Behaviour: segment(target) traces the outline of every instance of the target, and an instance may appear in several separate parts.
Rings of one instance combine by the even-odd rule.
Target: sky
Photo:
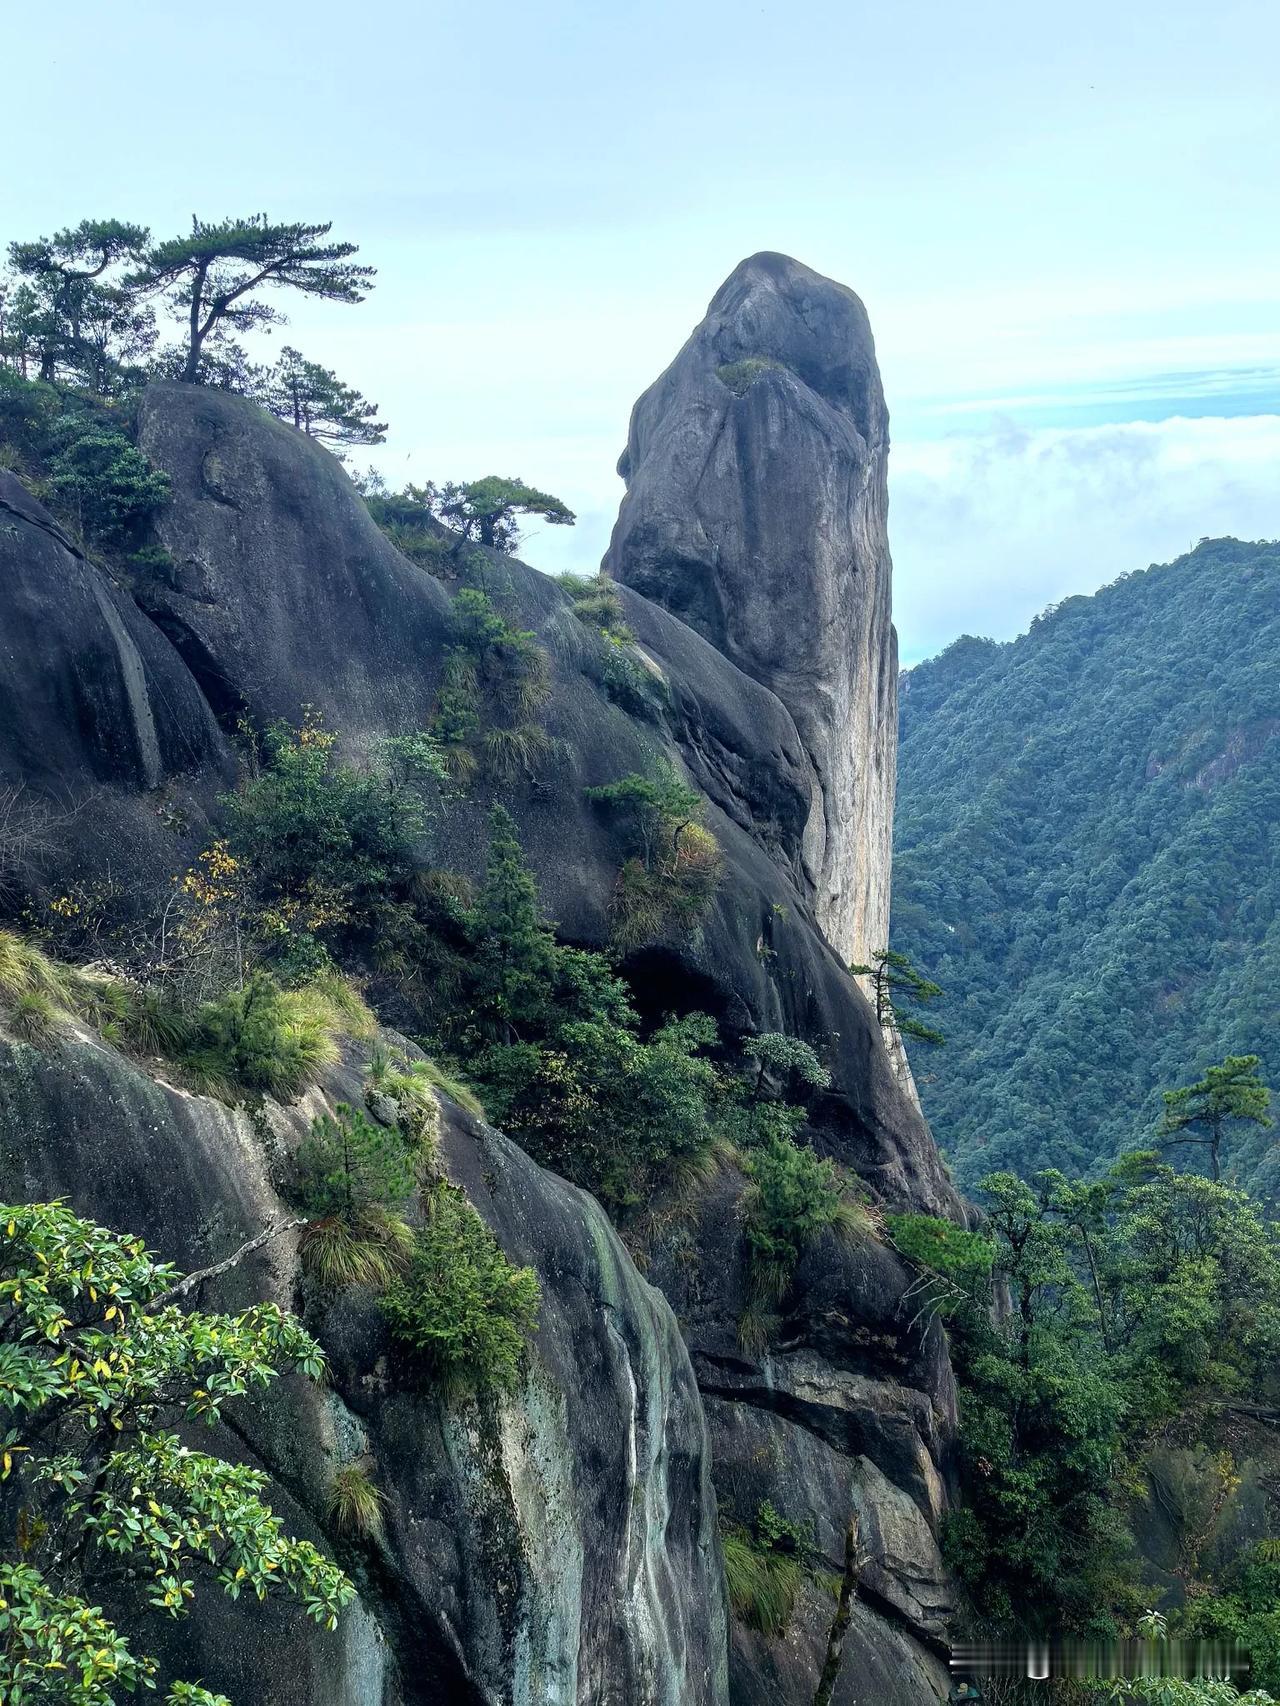
[[[513,473],[564,498],[580,515],[575,529],[531,528],[521,554],[547,571],[597,567],[623,490],[614,470],[633,401],[671,359],[736,261],[759,249],[781,249],[856,289],[870,312],[892,418],[890,481],[896,615],[905,663],[933,654],[962,631],[1011,638],[1046,604],[1185,550],[1203,535],[1280,536],[1280,7],[1272,0],[1079,0],[1069,10],[1028,0],[789,0],[645,0],[416,5],[404,0],[227,0],[213,12],[139,0],[106,13],[97,0],[64,0],[56,11],[0,0],[10,75],[0,111],[0,242],[103,215],[135,220],[164,235],[233,212],[332,222],[378,270],[377,290],[358,308],[301,302],[283,336],[379,402],[392,430],[385,446],[352,459],[376,464],[392,483]]]

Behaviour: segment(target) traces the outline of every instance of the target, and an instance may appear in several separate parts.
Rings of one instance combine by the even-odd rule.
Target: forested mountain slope
[[[1272,1082],[1280,1072],[1280,544],[1207,539],[1177,562],[1126,576],[1092,597],[1073,597],[1042,615],[1026,635],[1004,646],[966,636],[902,680],[892,943],[944,987],[945,1048],[912,1052],[924,1108],[964,1184],[1006,1165],[1025,1174],[1049,1164],[1078,1172],[1153,1133],[1161,1110],[1160,1090],[1190,1081],[1227,1053],[1258,1053]],[[1273,1131],[1256,1131],[1226,1154],[1226,1169],[1273,1203],[1280,1194],[1280,1154]]]

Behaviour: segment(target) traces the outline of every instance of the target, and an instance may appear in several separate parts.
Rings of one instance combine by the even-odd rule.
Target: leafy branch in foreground
[[[150,1609],[177,1619],[189,1610],[200,1578],[214,1580],[230,1598],[289,1594],[322,1626],[331,1630],[355,1591],[342,1571],[309,1542],[291,1538],[264,1501],[267,1474],[188,1447],[168,1427],[177,1421],[216,1423],[227,1401],[261,1391],[288,1370],[317,1380],[324,1369],[321,1351],[295,1318],[266,1303],[234,1315],[187,1313],[169,1301],[181,1285],[172,1266],[155,1262],[140,1240],[85,1221],[58,1202],[0,1207],[0,1480],[10,1483],[0,1538],[0,1697],[16,1706],[38,1701],[108,1706],[117,1690],[156,1686],[157,1660],[138,1655],[93,1600],[109,1587],[139,1594],[138,1617]],[[167,1700],[210,1706],[222,1699],[192,1684],[174,1682]]]

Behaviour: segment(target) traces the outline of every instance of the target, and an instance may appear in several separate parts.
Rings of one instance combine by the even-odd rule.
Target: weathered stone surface
[[[142,616],[130,598],[84,557],[13,475],[0,470],[0,793],[14,808],[6,828],[16,836],[33,834],[54,864],[79,875],[114,876],[122,896],[174,857],[175,834],[162,823],[192,816],[201,823],[218,785],[231,775],[226,744],[202,694],[168,641]],[[6,882],[20,880],[24,872],[4,871]]]
[[[448,600],[439,585],[395,552],[374,524],[340,464],[310,439],[238,398],[201,387],[157,384],[143,398],[139,419],[139,445],[173,482],[173,499],[157,522],[157,535],[174,565],[140,582],[136,595],[157,626],[172,640],[220,718],[233,718],[247,708],[258,718],[296,720],[308,704],[352,740],[421,728],[427,722],[441,651]]]
[[[707,315],[672,363],[636,404],[619,470],[628,486],[605,563],[608,573],[671,611],[777,696],[793,716],[813,771],[804,851],[818,922],[845,959],[865,960],[888,940],[888,883],[896,750],[896,642],[891,623],[891,567],[887,537],[887,415],[865,309],[853,293],[783,255],[761,253],[741,263],[712,299]]]
[[[766,1499],[787,1521],[811,1527],[821,1572],[841,1574],[848,1519],[858,1517],[862,1557],[857,1620],[864,1646],[851,1644],[837,1699],[904,1706],[945,1696],[944,1631],[952,1600],[937,1542],[938,1522],[946,1507],[950,1448],[956,1424],[956,1394],[942,1330],[905,1299],[908,1278],[894,1253],[869,1232],[848,1243],[828,1236],[809,1251],[784,1302],[766,1351],[744,1350],[738,1328],[751,1293],[745,1253],[739,1236],[744,1180],[730,1170],[709,1191],[683,1241],[658,1240],[649,1271],[671,1299],[690,1349],[706,1407],[716,1488],[722,1512],[748,1528]],[[775,1642],[738,1628],[731,1648],[731,1684],[734,1703],[781,1699],[808,1704],[820,1673],[833,1606],[821,1593],[807,1597],[785,1640]]]
[[[325,1312],[312,1299],[306,1314],[332,1355],[330,1388],[285,1381],[265,1404],[239,1406],[220,1446],[270,1470],[273,1502],[298,1531],[332,1547],[324,1506],[332,1472],[343,1462],[369,1453],[389,1500],[385,1542],[338,1552],[361,1586],[361,1598],[331,1638],[283,1605],[245,1611],[207,1592],[190,1622],[148,1631],[180,1673],[260,1706],[376,1706],[447,1700],[465,1706],[726,1706],[725,1612],[704,1419],[686,1350],[664,1299],[640,1277],[597,1203],[446,1102],[440,1157],[514,1260],[538,1269],[543,1313],[522,1387],[495,1407],[448,1402],[413,1380],[392,1349],[373,1300],[357,1292]],[[85,1035],[42,1052],[0,1037],[0,1197],[38,1200],[65,1193],[82,1213],[139,1233],[184,1268],[208,1265],[287,1212],[271,1185],[272,1164],[305,1133],[311,1114],[361,1094],[361,1072],[345,1068],[293,1110],[269,1106],[260,1119],[170,1087]],[[264,1295],[291,1306],[300,1287],[292,1239],[283,1236],[211,1288],[206,1305],[235,1308]]]

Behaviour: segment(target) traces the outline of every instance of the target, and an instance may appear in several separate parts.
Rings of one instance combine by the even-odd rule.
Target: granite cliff
[[[940,1328],[903,1303],[911,1277],[887,1242],[815,1247],[798,1272],[771,1349],[748,1354],[735,1332],[745,1287],[738,1211],[746,1181],[730,1167],[704,1189],[692,1228],[649,1229],[629,1253],[594,1202],[446,1104],[442,1160],[509,1253],[539,1272],[545,1311],[523,1390],[494,1412],[462,1411],[389,1382],[377,1317],[343,1303],[319,1323],[334,1375],[323,1400],[286,1394],[245,1423],[239,1447],[272,1472],[282,1510],[323,1539],[322,1467],[355,1452],[375,1452],[392,1499],[386,1546],[354,1561],[361,1594],[336,1644],[283,1619],[199,1617],[191,1628],[206,1682],[259,1701],[609,1703],[809,1702],[822,1661],[832,1602],[814,1579],[785,1640],[771,1640],[726,1620],[716,1508],[750,1511],[764,1499],[812,1529],[825,1566],[838,1573],[847,1518],[859,1511],[865,1546],[853,1632],[836,1702],[908,1706],[944,1695],[947,1588],[935,1537],[946,1494],[956,1397]],[[700,929],[651,941],[623,962],[643,1013],[710,1011],[730,1038],[771,1030],[822,1041],[833,1082],[813,1107],[808,1140],[861,1179],[872,1204],[964,1216],[919,1111],[900,1085],[846,960],[884,941],[893,768],[895,667],[884,522],[885,414],[865,314],[853,295],[779,256],[757,256],[734,272],[677,362],[637,406],[625,466],[630,484],[609,557],[640,654],[664,690],[644,713],[623,707],[602,685],[599,645],[562,588],[512,558],[494,559],[515,615],[549,656],[548,754],[535,777],[500,788],[562,940],[605,945],[609,898],[625,849],[583,790],[666,757],[703,793],[725,873]],[[145,914],[207,841],[232,774],[234,727],[318,712],[352,752],[427,724],[449,645],[449,587],[389,544],[336,460],[241,398],[159,383],[141,401],[138,444],[172,482],[145,567],[119,582],[80,552],[12,477],[0,476],[0,782],[54,802],[59,816],[25,905],[93,879],[116,915]],[[6,1193],[59,1193],[189,1266],[216,1260],[276,1213],[273,1168],[324,1099],[359,1097],[359,1061],[294,1109],[269,1105],[255,1118],[169,1086],[160,1073],[82,1035],[38,1048],[11,1039],[0,1062],[0,1156]],[[481,782],[449,812],[434,859],[464,874],[478,872],[492,787]],[[229,1298],[296,1295],[297,1274],[285,1241],[228,1283]]]

